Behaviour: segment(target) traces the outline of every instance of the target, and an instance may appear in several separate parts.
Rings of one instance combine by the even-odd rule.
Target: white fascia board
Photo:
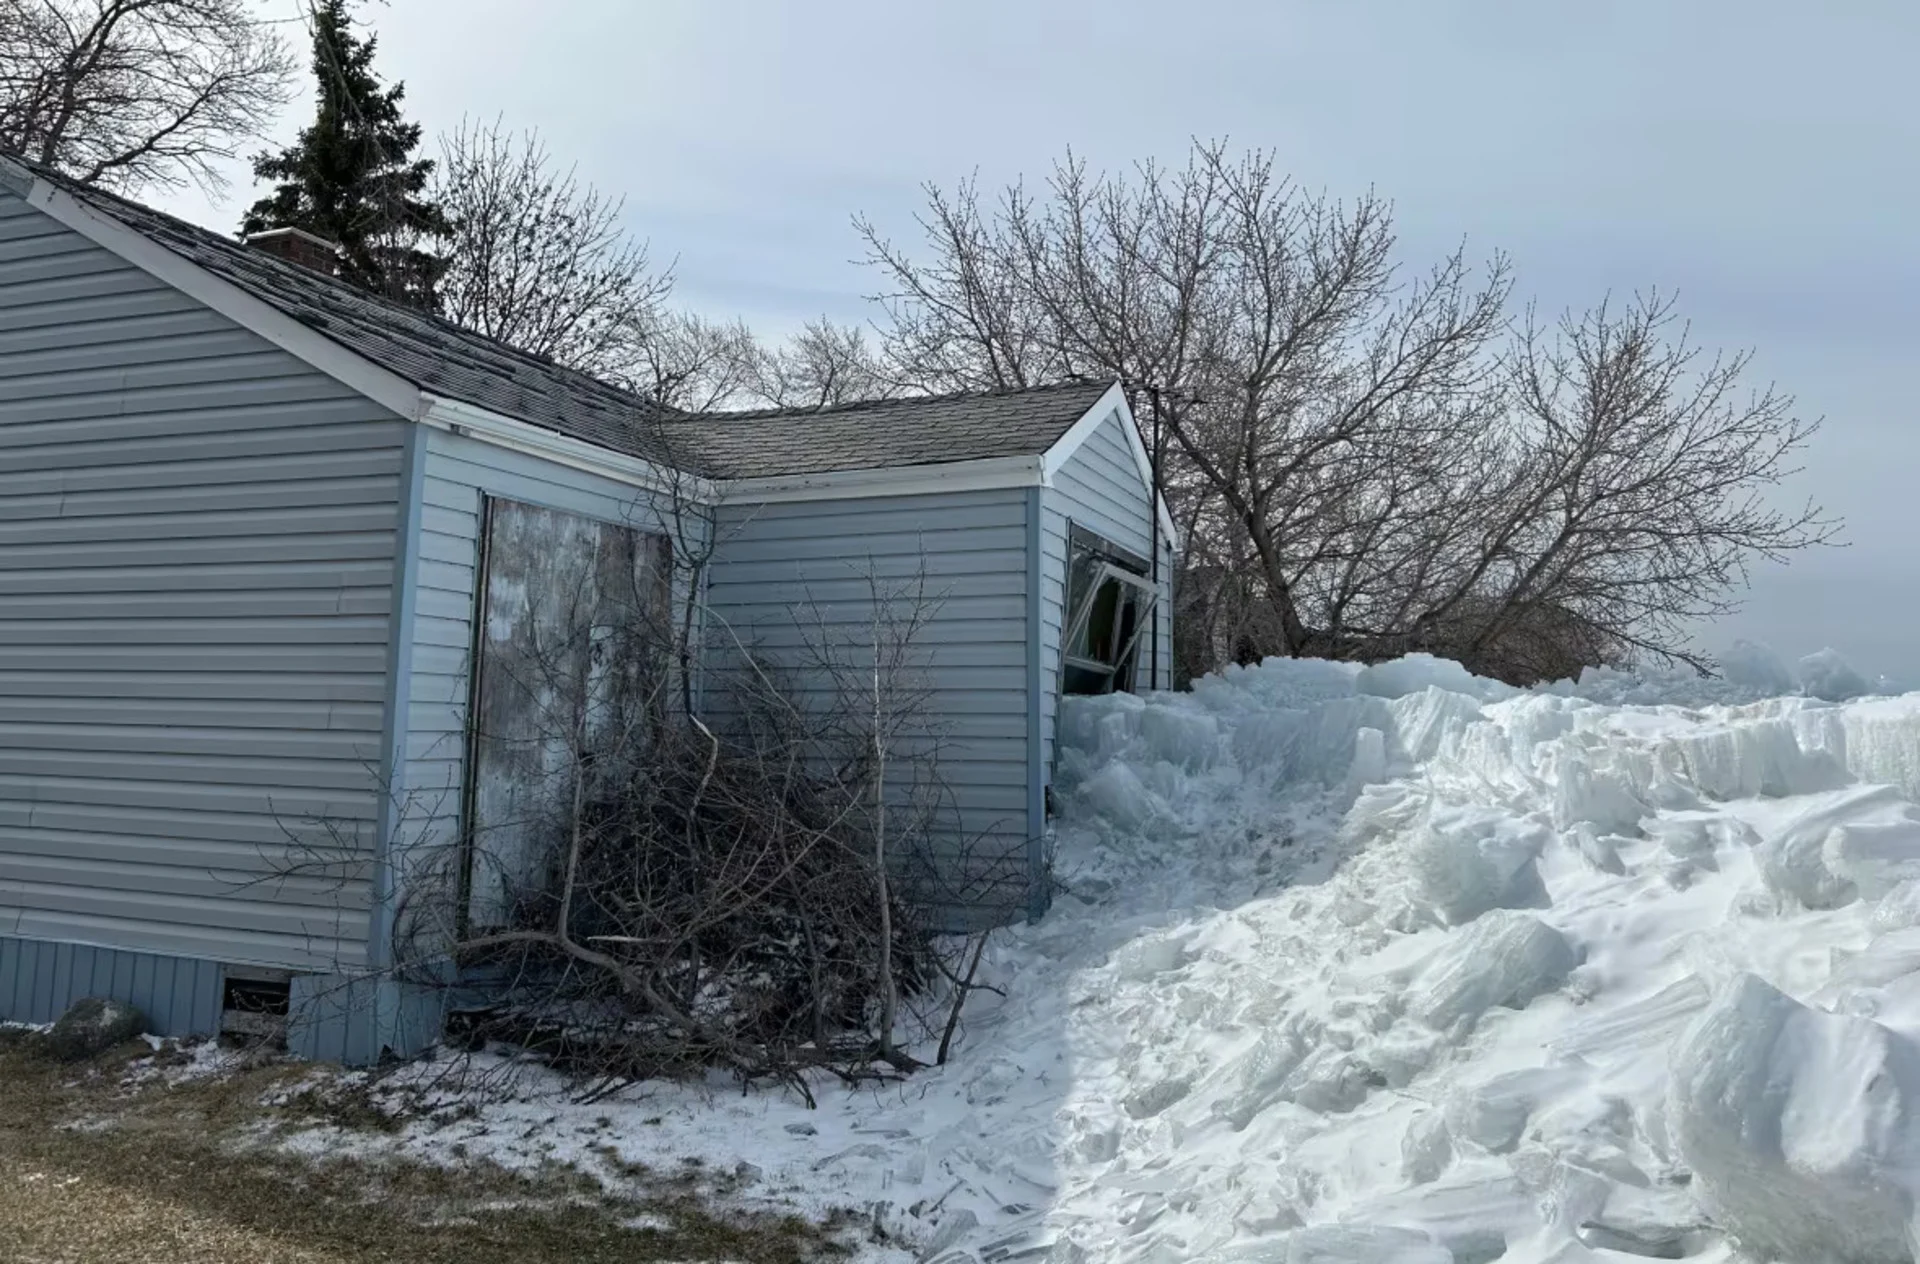
[[[640,457],[629,455],[448,397],[429,395],[419,421],[430,427],[473,438],[478,441],[524,453],[650,491],[681,495],[692,503],[711,504],[719,498],[721,488],[712,481],[671,469]]]
[[[422,393],[416,385],[364,358],[223,279],[46,182],[35,177],[25,200],[58,222],[162,282],[200,302],[310,366],[401,417],[414,421],[423,411]]]
[[[1153,496],[1163,538],[1175,551],[1179,551],[1179,538],[1164,499],[1155,488],[1152,461],[1145,448],[1121,383],[1116,381],[1075,424],[1050,447],[1043,457],[1045,485],[1051,486],[1057,473],[1088,439],[1109,419],[1117,417],[1142,481]]]
[[[1036,455],[948,462],[939,464],[735,479],[721,485],[724,503],[747,504],[930,494],[1037,486],[1043,481],[1043,458]]]
[[[1125,393],[1117,380],[1047,451],[1043,457],[1046,478],[1049,485],[1057,474],[1085,442],[1115,413],[1119,413],[1122,420],[1130,422],[1131,418]],[[1150,480],[1150,466],[1143,468],[1143,472]]]

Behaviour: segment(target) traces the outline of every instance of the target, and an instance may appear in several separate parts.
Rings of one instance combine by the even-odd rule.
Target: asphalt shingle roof
[[[371,294],[199,226],[98,189],[82,187],[39,165],[11,159],[81,201],[423,390],[480,407],[616,451],[714,477],[737,478],[910,466],[1043,453],[1093,405],[1108,383],[1078,383],[1016,391],[865,402],[817,410],[688,415],[667,410],[643,397],[437,318]]]
[[[703,415],[667,421],[659,429],[670,441],[679,434],[717,477],[744,478],[938,464],[966,460],[1043,454],[1096,403],[1110,385],[1103,382],[1076,382],[1022,390],[867,401],[808,411],[767,410]]]

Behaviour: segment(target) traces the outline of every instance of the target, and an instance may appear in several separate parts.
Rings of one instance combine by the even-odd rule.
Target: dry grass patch
[[[518,1264],[720,1260],[802,1264],[845,1257],[849,1223],[827,1224],[720,1208],[682,1182],[630,1173],[627,1191],[613,1192],[587,1174],[558,1166],[529,1176],[478,1161],[452,1167],[353,1154],[309,1159],[279,1152],[259,1140],[274,1128],[324,1122],[352,1134],[393,1126],[373,1105],[313,1089],[314,1068],[270,1062],[195,1082],[126,1084],[127,1057],[107,1057],[83,1067],[52,1067],[21,1048],[0,1047],[0,1258],[27,1264],[288,1262],[292,1264],[404,1261],[408,1264]]]

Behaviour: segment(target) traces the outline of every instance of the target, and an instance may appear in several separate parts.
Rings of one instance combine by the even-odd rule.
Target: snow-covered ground
[[[1736,660],[1727,683],[1594,675],[1579,685],[1521,693],[1426,659],[1369,667],[1278,661],[1205,679],[1192,693],[1076,700],[1063,711],[1057,868],[1066,890],[1044,921],[997,936],[986,967],[1006,996],[977,999],[955,1061],[880,1092],[823,1089],[818,1111],[783,1096],[655,1087],[622,1102],[581,1105],[525,1091],[467,1117],[416,1125],[404,1143],[423,1153],[634,1162],[743,1172],[753,1188],[803,1207],[869,1207],[928,1258],[970,1260],[1397,1262],[1912,1259],[1920,1156],[1920,695],[1832,702],[1866,687],[1834,660],[1810,660],[1797,672],[1756,651]]]

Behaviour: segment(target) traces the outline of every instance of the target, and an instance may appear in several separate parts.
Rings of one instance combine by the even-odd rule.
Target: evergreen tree
[[[313,7],[313,67],[317,81],[317,114],[288,150],[255,158],[255,178],[279,184],[249,209],[241,226],[244,234],[290,225],[336,242],[341,250],[340,276],[352,284],[423,309],[435,309],[434,288],[445,263],[426,246],[451,234],[445,213],[426,196],[434,162],[412,157],[422,138],[420,125],[403,120],[400,108],[405,84],[383,87],[372,68],[378,37],[355,35],[349,11],[351,0],[317,0]]]

